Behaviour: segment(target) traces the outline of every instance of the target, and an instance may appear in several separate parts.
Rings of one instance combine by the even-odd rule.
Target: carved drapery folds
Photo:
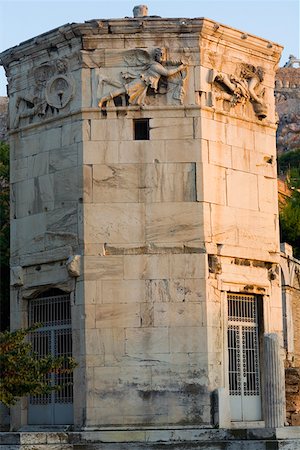
[[[153,52],[149,52],[143,49],[134,49],[124,52],[123,59],[125,70],[119,72],[119,76],[115,78],[109,76],[103,75],[99,77],[99,88],[101,93],[98,104],[100,108],[105,108],[111,101],[113,105],[120,104],[123,106],[130,105],[137,105],[141,106],[153,103],[153,98],[162,95],[167,95],[168,103],[175,104],[182,104],[184,100],[185,94],[184,86],[187,75],[187,66],[181,61],[166,61],[164,58],[164,51],[157,47]]]
[[[53,62],[42,64],[34,68],[29,77],[32,76],[33,82],[32,86],[25,95],[17,97],[16,104],[16,110],[13,128],[18,128],[21,119],[37,117],[41,118],[52,115],[65,107],[71,100],[74,94],[75,86],[74,81],[68,70],[68,63],[66,59],[59,59]]]
[[[213,98],[216,100],[223,100],[225,104],[223,107],[229,109],[239,104],[246,104],[247,102],[251,102],[256,116],[261,120],[267,117],[267,105],[264,99],[265,91],[261,84],[264,77],[264,72],[261,66],[256,67],[250,64],[242,63],[244,64],[239,65],[235,74],[228,74],[211,69],[210,81],[213,86]]]

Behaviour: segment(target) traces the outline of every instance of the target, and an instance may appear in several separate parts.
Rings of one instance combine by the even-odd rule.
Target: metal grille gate
[[[50,353],[56,356],[72,356],[72,341],[71,318],[70,296],[63,294],[35,299],[30,301],[29,308],[29,324],[42,323],[42,327],[31,334],[31,338],[33,349],[40,357]],[[73,388],[71,384],[73,380],[72,374],[52,374],[49,378],[49,383],[65,386],[61,390],[44,395],[31,396],[29,399],[29,412],[28,423],[49,425],[73,423]]]
[[[261,394],[260,381],[259,358],[257,306],[257,297],[253,295],[228,294],[228,351],[229,373],[229,390],[231,406],[231,414],[232,420],[241,421],[261,420]]]

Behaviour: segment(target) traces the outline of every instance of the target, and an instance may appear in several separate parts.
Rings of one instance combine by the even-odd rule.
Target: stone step
[[[67,433],[55,432],[2,432],[0,435],[0,450],[73,450],[73,445],[69,443],[69,437]]]
[[[12,445],[6,444],[0,445],[0,450],[72,450],[74,449],[73,445],[67,444],[49,444],[45,443],[47,444],[22,444]]]
[[[300,450],[300,427],[290,427],[279,429],[247,429],[240,430],[236,429],[230,430],[190,428],[181,428],[153,429],[149,428],[139,429],[122,429],[109,429],[98,431],[70,432],[0,432],[0,450],[203,450]]]
[[[245,441],[199,442],[195,442],[165,443],[100,443],[78,444],[74,444],[73,450],[300,450],[300,441],[296,442],[294,441],[260,441],[253,440],[249,441]]]

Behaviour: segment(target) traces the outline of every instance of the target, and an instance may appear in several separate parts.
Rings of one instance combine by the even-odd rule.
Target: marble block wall
[[[89,392],[88,403],[91,413],[88,424],[115,422],[119,423],[164,424],[186,421],[204,423],[210,423],[210,400],[208,390],[207,350],[205,292],[205,280],[208,270],[203,240],[203,203],[197,202],[196,165],[202,156],[199,140],[193,137],[193,117],[185,117],[184,110],[166,112],[161,120],[156,117],[158,111],[130,112],[125,117],[91,120],[91,140],[84,145],[84,157],[90,170],[89,175],[90,197],[84,206],[84,240],[85,248],[83,289],[89,319],[86,323]],[[141,117],[149,118],[150,141],[133,141],[133,119]]]

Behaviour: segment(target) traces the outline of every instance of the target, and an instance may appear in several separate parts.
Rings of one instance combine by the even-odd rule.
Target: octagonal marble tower
[[[105,426],[195,427],[232,426],[243,424],[283,423],[283,398],[272,400],[265,393],[282,387],[279,350],[282,330],[282,313],[278,273],[279,250],[275,142],[276,120],[273,95],[274,77],[281,50],[279,45],[206,19],[142,17],[138,14],[133,18],[88,21],[82,24],[68,24],[38,36],[2,53],[1,59],[8,75],[12,205],[11,240],[12,328],[40,320],[44,327],[35,335],[34,346],[40,353],[73,354],[79,363],[74,375],[74,401],[70,391],[46,397],[23,400],[13,411],[13,426],[71,424],[77,429],[98,429]],[[279,371],[270,373],[268,365],[275,362]]]

